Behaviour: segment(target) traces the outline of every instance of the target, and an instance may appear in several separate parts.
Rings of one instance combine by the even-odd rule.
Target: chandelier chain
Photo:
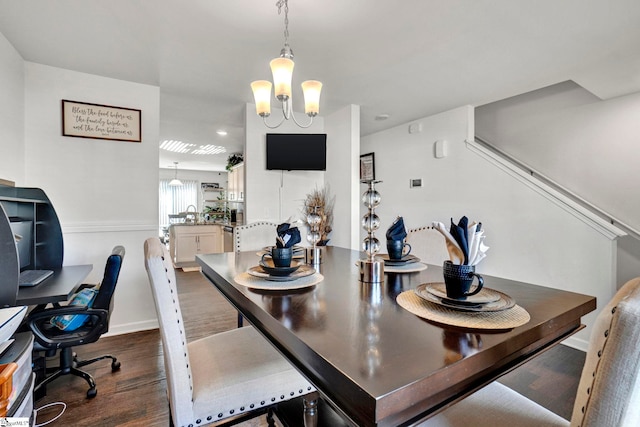
[[[288,15],[289,8],[288,7],[288,0],[278,0],[276,4],[278,8],[278,14],[280,15],[282,11],[282,7],[284,6],[284,11],[285,17],[284,21],[285,25],[284,35],[285,39],[285,46],[289,46],[288,42],[289,34],[288,26],[289,22]]]

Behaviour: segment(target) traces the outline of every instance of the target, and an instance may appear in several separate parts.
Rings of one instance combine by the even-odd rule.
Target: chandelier
[[[319,112],[319,102],[322,85],[321,81],[311,80],[305,81],[301,84],[305,102],[305,112],[310,118],[309,124],[303,125],[296,120],[291,104],[291,84],[294,65],[293,54],[288,42],[289,33],[288,28],[288,0],[279,0],[276,4],[280,15],[283,7],[285,17],[284,44],[279,57],[274,59],[270,62],[273,78],[273,84],[265,79],[252,82],[251,86],[254,96],[257,114],[262,117],[265,125],[271,129],[277,128],[286,120],[292,119],[300,128],[308,128],[313,123],[313,119]],[[274,86],[275,97],[282,103],[283,116],[280,122],[273,126],[268,124],[266,119],[270,114],[271,87]]]

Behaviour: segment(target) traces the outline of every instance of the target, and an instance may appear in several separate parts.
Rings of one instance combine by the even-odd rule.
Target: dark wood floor
[[[48,425],[53,427],[72,426],[110,427],[117,426],[165,427],[169,425],[169,414],[166,393],[166,382],[163,367],[162,350],[158,330],[149,331],[103,338],[96,342],[77,349],[80,358],[88,358],[107,353],[115,354],[123,365],[120,371],[112,373],[109,361],[101,361],[84,368],[96,378],[98,393],[95,399],[86,399],[86,383],[80,378],[68,376],[58,379],[47,387],[47,396],[35,402],[36,409],[52,402],[64,401],[67,406],[66,410],[60,418]],[[584,353],[565,346],[559,345],[505,376],[500,381],[567,419],[570,417],[581,370],[584,363]],[[178,270],[177,275],[180,301],[188,340],[196,339],[212,333],[235,328],[237,314],[199,272],[184,273]],[[59,411],[59,407],[41,410],[37,417],[37,424],[45,423]],[[246,425],[258,426],[267,425],[260,420]]]

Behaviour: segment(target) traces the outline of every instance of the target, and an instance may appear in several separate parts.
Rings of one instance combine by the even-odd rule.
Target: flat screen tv
[[[322,171],[326,170],[326,134],[266,134],[266,170],[295,170]]]

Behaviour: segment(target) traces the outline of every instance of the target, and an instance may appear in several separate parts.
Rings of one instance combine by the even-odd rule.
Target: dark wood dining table
[[[360,252],[337,247],[325,247],[318,270],[325,278],[317,285],[304,289],[274,291],[253,289],[236,283],[234,277],[257,265],[260,259],[254,252],[197,255],[203,273],[238,311],[317,388],[322,398],[352,424],[358,426],[398,426],[415,424],[485,385],[581,329],[581,317],[597,308],[595,297],[485,275],[485,287],[506,293],[530,314],[530,320],[525,325],[506,330],[473,330],[433,323],[415,315],[398,305],[396,296],[427,282],[442,282],[442,267],[431,265],[424,271],[404,274],[388,273],[381,284],[360,283],[356,262],[365,256]]]

